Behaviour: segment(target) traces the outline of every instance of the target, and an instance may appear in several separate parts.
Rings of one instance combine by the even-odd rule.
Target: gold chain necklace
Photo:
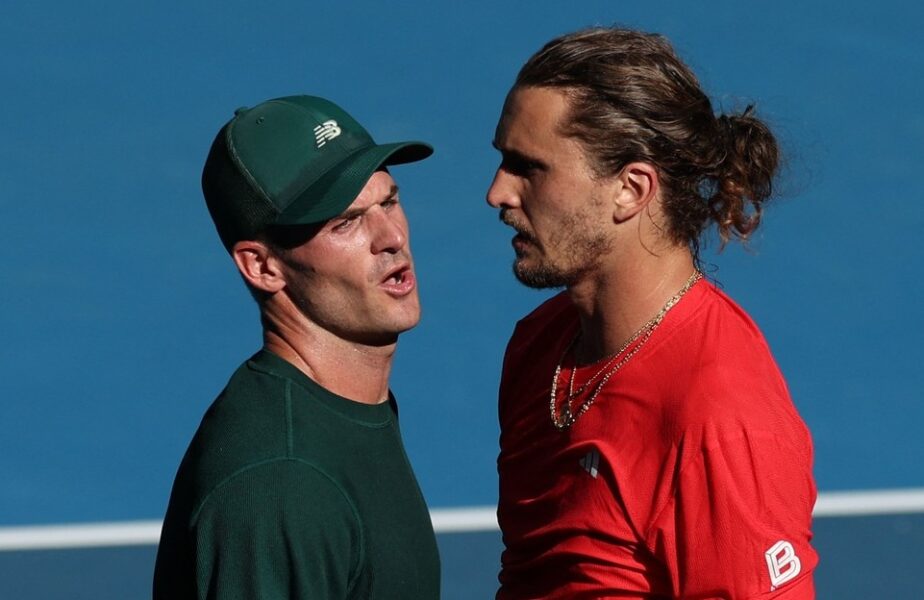
[[[550,397],[550,414],[553,425],[560,431],[570,428],[593,404],[598,395],[609,379],[625,365],[645,344],[666,315],[703,275],[696,269],[680,290],[672,297],[667,302],[653,318],[648,321],[628,339],[618,351],[609,357],[603,366],[586,382],[574,391],[574,383],[577,364],[571,369],[567,394],[563,401],[560,416],[556,408],[558,381],[564,360],[576,344],[580,336],[580,329],[564,351],[556,367],[552,381]],[[579,396],[602,374],[602,377],[593,390],[588,399],[579,406],[576,411],[572,409],[572,402]],[[617,362],[618,357],[637,341],[640,341],[630,352]]]

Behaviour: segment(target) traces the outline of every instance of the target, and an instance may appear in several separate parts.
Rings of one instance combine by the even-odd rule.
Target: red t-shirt
[[[507,350],[500,390],[499,521],[505,542],[498,599],[696,598],[804,600],[814,598],[812,575],[818,558],[811,545],[811,513],[816,499],[810,434],[792,404],[784,381],[758,328],[738,306],[710,283],[701,280],[674,306],[644,346],[608,381],[591,407],[572,427],[560,432],[552,425],[549,413],[551,379],[556,366],[578,330],[578,315],[566,293],[549,300],[518,324]],[[558,382],[559,404],[563,399],[573,362],[567,357]],[[578,368],[575,378],[576,387],[598,372],[603,363]],[[574,403],[587,399],[593,386]]]

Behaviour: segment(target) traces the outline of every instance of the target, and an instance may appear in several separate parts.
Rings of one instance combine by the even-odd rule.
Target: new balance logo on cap
[[[580,466],[594,478],[597,478],[598,474],[599,461],[600,457],[599,452],[595,449],[590,451],[583,457],[579,461]]]
[[[319,148],[323,147],[327,142],[337,137],[341,134],[341,129],[335,120],[328,120],[314,128],[315,137],[318,149]]]
[[[765,556],[769,571],[771,582],[771,591],[796,577],[801,571],[801,560],[796,556],[795,551],[791,543],[783,540],[779,541],[766,551]]]

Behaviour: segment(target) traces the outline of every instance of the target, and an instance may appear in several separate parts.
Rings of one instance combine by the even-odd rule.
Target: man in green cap
[[[239,109],[215,138],[201,178],[206,203],[222,241],[259,306],[264,337],[263,348],[240,366],[205,415],[178,469],[163,528],[154,575],[154,599],[245,598],[429,599],[439,597],[439,560],[429,514],[403,448],[388,380],[398,335],[418,324],[420,308],[408,237],[408,225],[399,201],[398,188],[385,166],[422,160],[433,150],[419,141],[377,145],[363,127],[339,107],[318,97],[298,96],[271,100],[250,109]]]

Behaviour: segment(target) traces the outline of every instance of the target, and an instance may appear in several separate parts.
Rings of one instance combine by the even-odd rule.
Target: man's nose
[[[495,208],[512,208],[520,206],[520,200],[516,189],[515,178],[503,170],[499,168],[496,173],[492,182],[487,192],[486,200],[489,205]]]
[[[376,210],[373,215],[370,215],[374,222],[374,233],[372,243],[372,251],[376,254],[383,252],[396,252],[404,248],[407,243],[407,235],[406,221],[398,216],[386,213],[382,210]]]

